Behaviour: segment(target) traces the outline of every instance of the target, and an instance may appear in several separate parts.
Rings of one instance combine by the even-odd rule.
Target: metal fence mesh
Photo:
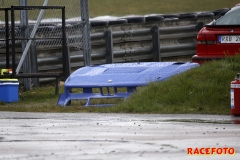
[[[83,50],[82,31],[85,25],[81,21],[81,13],[80,0],[49,0],[47,6],[65,6],[66,18],[66,25],[67,45],[75,48],[78,50]],[[62,14],[60,9],[46,9],[36,33],[35,38],[51,38],[51,40],[43,40],[33,41],[32,44],[43,47],[52,47],[61,46],[62,44],[61,39],[52,39],[55,38],[60,38],[62,35],[62,29],[61,25],[62,21],[61,18]],[[40,10],[28,10],[28,19],[29,34],[30,36],[38,18]],[[15,38],[21,38],[20,19],[20,11],[15,11],[15,22],[16,27],[15,32]],[[1,8],[9,8],[12,6],[16,6],[21,5],[20,0],[0,0]],[[5,30],[4,26],[5,22],[4,11],[0,11],[0,38],[2,41],[5,37]],[[27,0],[27,6],[41,6],[44,4],[45,0]],[[1,41],[0,48],[5,47],[5,43]],[[81,1],[82,4],[87,1]],[[85,37],[90,38],[91,37]],[[88,12],[88,7],[87,10]]]

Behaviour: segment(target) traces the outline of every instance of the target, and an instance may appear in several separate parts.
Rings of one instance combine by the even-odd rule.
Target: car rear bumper
[[[218,55],[206,56],[202,56],[194,55],[192,58],[192,62],[201,64],[205,62],[215,60],[219,60],[225,58],[225,56],[221,55],[222,56]]]

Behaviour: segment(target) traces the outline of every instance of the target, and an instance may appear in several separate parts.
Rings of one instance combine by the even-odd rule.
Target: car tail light
[[[216,39],[215,35],[209,34],[207,34],[206,37],[206,44],[216,44]]]
[[[215,35],[207,34],[198,34],[197,37],[197,44],[216,44],[216,40]]]
[[[197,40],[196,38],[197,42],[195,43],[200,44],[206,44],[206,38],[204,34],[198,34],[197,36]]]
[[[206,41],[197,41],[197,44],[206,44]]]
[[[215,38],[216,40],[215,35],[210,34],[206,34],[205,36],[207,41],[211,40],[215,40]]]
[[[205,41],[205,35],[203,34],[198,34],[197,37],[197,41]]]

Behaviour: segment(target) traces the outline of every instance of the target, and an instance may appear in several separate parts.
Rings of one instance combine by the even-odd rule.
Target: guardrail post
[[[106,30],[104,34],[105,38],[106,55],[106,63],[109,64],[113,63],[113,44],[112,31],[110,30]]]
[[[32,63],[31,64],[31,73],[38,73],[38,64],[37,60],[36,47],[35,45],[31,44],[30,49],[30,58]],[[33,86],[34,86],[38,87],[39,85],[39,78],[32,78],[32,80]]]
[[[160,41],[159,28],[158,26],[154,26],[151,28],[152,38],[152,45],[153,57],[153,61],[155,62],[159,62],[161,61],[160,48]]]

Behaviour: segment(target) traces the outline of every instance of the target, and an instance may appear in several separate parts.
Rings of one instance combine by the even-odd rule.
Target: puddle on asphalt
[[[240,120],[209,120],[193,119],[172,119],[170,120],[163,120],[166,122],[186,122],[201,123],[205,123],[220,124],[240,124]]]
[[[131,141],[121,140],[89,140],[91,139],[83,140],[4,140],[4,137],[0,137],[0,142],[88,142],[95,143],[99,142],[104,143],[110,143],[108,142],[115,143],[128,143]]]
[[[151,121],[147,120],[152,123],[156,122],[154,123],[159,122],[188,122],[192,123],[190,122],[195,123],[204,123],[219,124],[240,124],[240,120],[209,120],[193,119],[170,119],[166,120],[157,120]]]
[[[33,120],[38,119],[44,119],[46,118],[42,118],[30,117],[25,117],[27,118],[23,117],[14,117],[11,119],[29,119]]]
[[[17,119],[22,120],[20,119],[26,120],[24,119],[29,120],[41,119],[45,119],[43,118],[29,117],[6,117],[4,118],[0,118],[3,119],[15,119],[19,120]]]

